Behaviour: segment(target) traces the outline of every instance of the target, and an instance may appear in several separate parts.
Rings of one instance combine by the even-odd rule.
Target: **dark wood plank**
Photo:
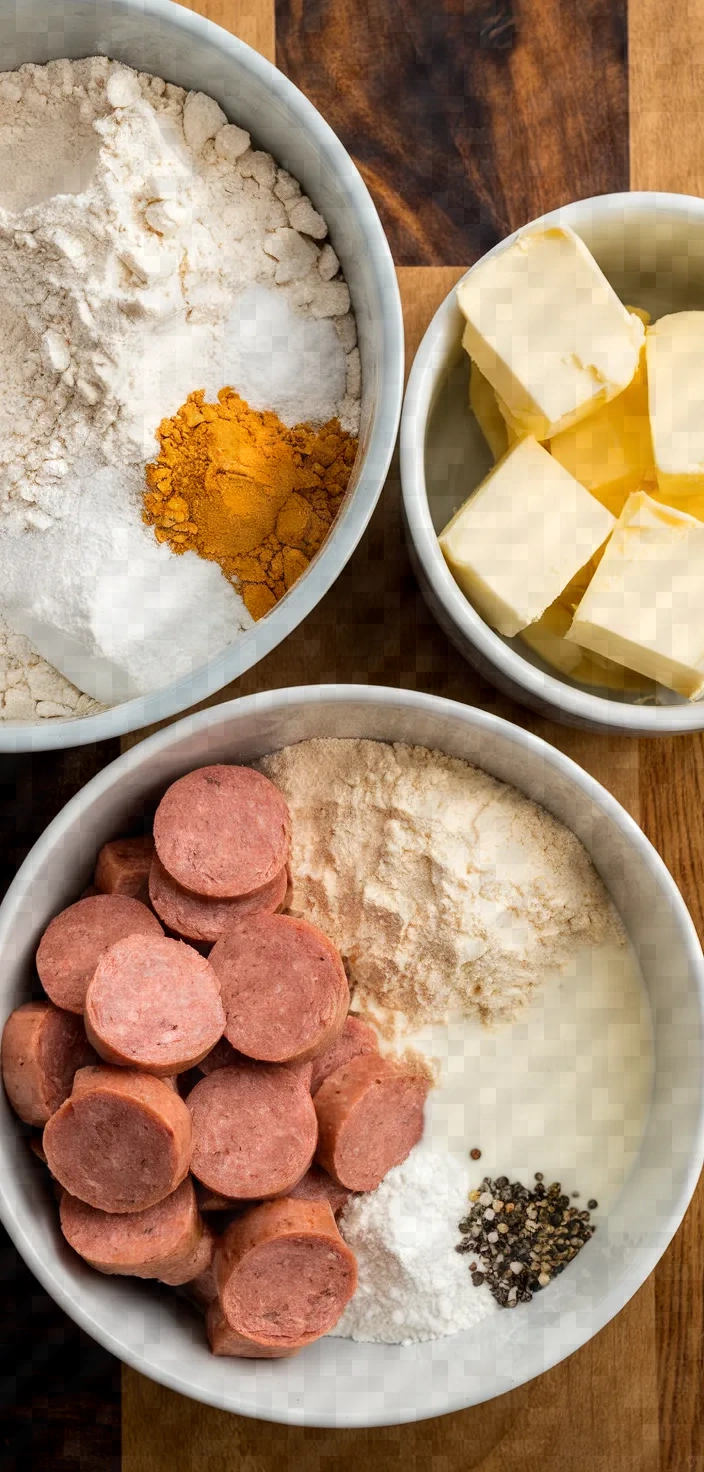
[[[354,156],[377,203],[397,264],[410,265],[471,261],[502,236],[547,209],[576,198],[628,187],[628,141],[626,60],[626,0],[378,0],[277,0],[277,63],[315,103]]]

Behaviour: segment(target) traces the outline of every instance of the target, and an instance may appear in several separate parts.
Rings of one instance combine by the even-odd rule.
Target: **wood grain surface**
[[[431,315],[466,265],[507,230],[570,198],[629,187],[698,191],[704,184],[704,0],[628,0],[592,0],[281,0],[277,0],[277,62],[320,108],[357,160],[379,207],[399,268],[409,363]],[[219,1413],[162,1389],[128,1369],[122,1371],[122,1469],[132,1472],[353,1472],[361,1463],[390,1472],[704,1472],[704,1423],[701,1406],[704,1328],[704,1195],[700,1187],[683,1227],[655,1273],[616,1319],[578,1353],[540,1379],[485,1406],[413,1426],[349,1432],[286,1428]],[[611,789],[664,855],[704,936],[704,737],[648,742],[578,733],[531,716],[479,679],[449,644],[420,599],[403,543],[396,464],[367,533],[338,582],[302,627],[255,669],[210,701],[306,681],[346,681],[418,688],[491,710],[546,737]],[[30,1280],[5,1246],[0,1277],[2,1322],[13,1326],[0,1367],[7,1405],[15,1400],[14,1429],[0,1438],[0,1472],[119,1472],[114,1363],[79,1334]],[[99,747],[4,760],[0,777],[0,880],[7,882],[36,836],[71,794],[117,754],[118,742]],[[192,0],[192,7],[275,58],[274,0]]]
[[[578,197],[628,188],[628,108],[626,65],[626,0],[391,0],[277,0],[277,61],[320,109],[356,160],[378,206],[398,265],[469,263],[509,231],[550,208]]]
[[[696,190],[702,165],[702,98],[696,41],[704,36],[704,0],[630,0],[628,77],[625,65],[625,15],[620,5],[533,0],[424,6],[374,0],[360,10],[335,0],[278,0],[278,61],[322,109],[358,160],[382,214],[398,262],[409,363],[427,322],[463,268],[444,265],[450,259],[468,264],[487,243],[551,205],[585,194],[628,187],[629,137],[626,108],[630,82],[630,176],[633,186]],[[617,1318],[581,1351],[537,1381],[483,1407],[409,1427],[352,1432],[277,1427],[219,1413],[162,1390],[127,1370],[123,1377],[123,1464],[126,1472],[219,1472],[227,1468],[263,1472],[290,1465],[303,1472],[348,1472],[362,1459],[381,1469],[553,1472],[704,1472],[704,1429],[701,1410],[704,1250],[704,1199],[700,1188],[683,1227],[656,1272]],[[449,645],[421,602],[401,536],[398,476],[395,465],[369,530],[342,577],[301,629],[226,693],[234,695],[315,678],[411,686],[483,706],[542,734],[608,786],[656,844],[680,885],[703,938],[704,738],[697,736],[657,742],[578,733],[532,716],[483,683]]]

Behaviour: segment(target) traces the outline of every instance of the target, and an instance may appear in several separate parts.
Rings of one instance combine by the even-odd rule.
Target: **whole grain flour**
[[[0,550],[0,587],[5,622],[81,689],[106,704],[140,694],[192,671],[252,624],[238,594],[217,569],[187,554],[171,572],[172,556],[140,521],[145,462],[156,453],[155,428],[198,387],[211,396],[228,383],[257,408],[272,408],[289,423],[338,416],[354,432],[359,422],[360,369],[350,298],[323,220],[292,177],[252,146],[247,131],[228,121],[216,101],[96,56],[0,74]]]
[[[315,922],[339,946],[351,979],[354,1009],[368,1014],[387,1035],[458,1015],[478,1014],[488,1024],[514,1018],[548,973],[565,967],[578,947],[624,938],[620,920],[580,840],[549,813],[514,788],[463,761],[424,748],[362,740],[319,739],[295,744],[261,760],[259,766],[281,790],[292,814],[291,911]]]

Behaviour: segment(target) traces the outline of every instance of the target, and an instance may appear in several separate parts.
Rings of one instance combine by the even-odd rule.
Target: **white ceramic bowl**
[[[178,776],[196,766],[219,760],[248,761],[285,744],[323,735],[419,742],[473,762],[536,798],[574,830],[586,845],[621,911],[642,966],[654,1018],[655,1074],[652,1102],[639,1157],[615,1205],[573,1266],[524,1310],[490,1315],[477,1329],[431,1343],[400,1347],[324,1338],[291,1361],[240,1361],[213,1358],[206,1349],[202,1320],[172,1292],[132,1280],[100,1277],[69,1251],[60,1234],[56,1204],[4,1098],[0,1101],[0,1217],[33,1272],[64,1309],[109,1350],[148,1376],[194,1398],[247,1415],[296,1424],[347,1426],[390,1424],[442,1414],[484,1401],[532,1378],[574,1351],[619,1311],[652,1270],[679,1225],[699,1175],[703,1157],[704,959],[682,898],[656,851],[617,802],[578,766],[534,736],[478,710],[418,693],[350,686],[291,689],[250,697],[190,716],[131,749],[86,786],[51,824],[22,866],[0,910],[0,1026],[11,1009],[28,997],[37,940],[50,917],[77,894],[91,875],[97,849]]]
[[[642,735],[655,735],[704,729],[704,700],[693,704],[665,691],[662,704],[640,704],[634,697],[587,689],[555,671],[519,639],[507,640],[489,626],[464,596],[447,568],[436,535],[491,467],[492,457],[467,402],[469,361],[461,346],[463,320],[452,291],[434,316],[417,354],[408,383],[401,424],[401,472],[407,537],[413,565],[426,602],[450,639],[469,662],[501,690],[544,715],[584,728]],[[704,299],[704,200],[690,196],[649,192],[599,196],[567,205],[533,223],[567,223],[582,237],[623,301],[648,308],[653,316],[700,305]],[[507,242],[500,243],[489,255],[501,250]]]
[[[270,63],[217,25],[167,0],[75,0],[58,8],[49,0],[0,0],[0,70],[13,69],[24,63],[104,54],[193,90],[202,90],[216,98],[227,114],[250,130],[258,146],[268,151],[296,177],[329,224],[330,237],[341,262],[356,314],[363,379],[360,449],[346,501],[327,540],[305,574],[267,617],[193,674],[153,694],[117,705],[104,713],[73,721],[0,722],[0,751],[52,749],[97,741],[147,726],[188,708],[232,681],[270,652],[309,614],[338,577],[364,531],[382,488],[396,439],[403,387],[403,323],[396,275],[386,239],[370,195],[348,153],[311,103]]]

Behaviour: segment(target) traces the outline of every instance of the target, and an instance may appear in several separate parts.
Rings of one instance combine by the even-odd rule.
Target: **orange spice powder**
[[[153,527],[158,541],[167,543],[176,554],[193,549],[203,557],[218,562],[226,576],[237,586],[254,620],[266,614],[303,573],[332,526],[346,492],[357,450],[357,440],[332,419],[319,429],[305,423],[289,428],[271,411],[255,411],[233,390],[226,388],[219,392],[217,403],[206,403],[203,391],[194,392],[173,417],[163,420],[158,429],[159,457],[147,467],[147,488],[144,498],[144,521]]]

